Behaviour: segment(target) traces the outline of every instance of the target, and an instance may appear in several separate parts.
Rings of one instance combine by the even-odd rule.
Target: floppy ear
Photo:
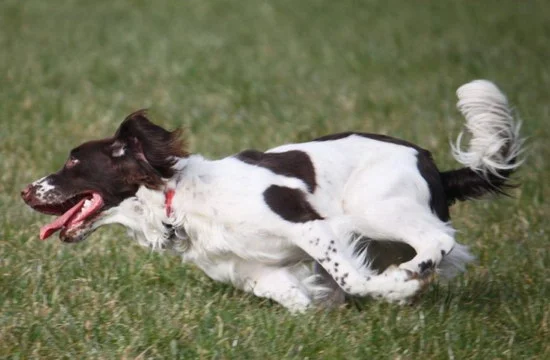
[[[124,156],[129,150],[139,160],[145,162],[159,173],[162,177],[169,178],[174,175],[172,167],[178,159],[189,155],[184,147],[181,130],[168,131],[161,127],[152,123],[147,117],[146,110],[139,110],[127,116],[120,126],[115,135],[115,139],[112,150],[112,157]]]
[[[114,137],[121,140],[127,140],[133,137],[139,138],[137,140],[143,141],[147,139],[154,141],[165,142],[171,142],[173,139],[173,132],[168,131],[150,121],[147,116],[147,112],[145,109],[141,109],[132,113],[126,117],[119,127]]]

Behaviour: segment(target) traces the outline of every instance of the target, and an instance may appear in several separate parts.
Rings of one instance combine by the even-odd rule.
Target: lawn
[[[85,1],[1,0],[0,11],[0,357],[19,359],[144,359],[155,358],[204,359],[503,359],[550,358],[550,191],[550,129],[547,122],[550,117],[550,3],[546,1],[452,1],[350,1],[271,1],[135,0]],[[511,197],[458,204],[451,209],[458,240],[471,246],[478,263],[448,284],[437,282],[415,306],[401,307],[365,299],[331,311],[317,310],[294,316],[276,304],[209,280],[204,274],[175,257],[153,253],[134,244],[119,227],[103,228],[79,245],[64,245],[59,240],[38,241],[38,228],[48,217],[30,211],[19,198],[19,191],[26,184],[61,167],[70,149],[85,140],[111,135],[125,115],[138,108],[149,108],[154,120],[168,128],[185,127],[191,149],[214,159],[248,148],[266,149],[285,142],[302,141],[333,132],[351,130],[383,133],[413,141],[433,151],[441,170],[459,166],[450,155],[449,144],[463,124],[455,107],[457,86],[476,78],[492,79],[506,92],[524,122],[523,133],[528,139],[527,158],[516,178],[522,184]]]

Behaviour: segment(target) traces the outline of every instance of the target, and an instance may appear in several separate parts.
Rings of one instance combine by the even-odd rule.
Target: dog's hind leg
[[[429,277],[434,269],[439,265],[443,258],[451,252],[455,245],[454,230],[450,225],[438,219],[427,207],[399,199],[369,203],[369,208],[363,210],[361,218],[356,218],[355,223],[358,232],[376,239],[386,239],[390,241],[402,242],[412,247],[416,253],[413,258],[398,265],[400,269],[408,271],[420,277]]]

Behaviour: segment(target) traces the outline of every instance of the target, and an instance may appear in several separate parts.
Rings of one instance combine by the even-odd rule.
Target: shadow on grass
[[[517,279],[497,278],[491,278],[488,276],[482,276],[475,278],[464,278],[453,280],[448,283],[434,283],[415,301],[407,307],[413,310],[426,310],[443,307],[446,310],[452,309],[472,313],[478,313],[489,314],[497,312],[503,305],[516,306],[520,303],[524,302],[529,295],[529,291],[524,288],[517,287]],[[356,309],[359,311],[367,311],[373,305],[380,301],[367,298],[348,298],[348,306]]]

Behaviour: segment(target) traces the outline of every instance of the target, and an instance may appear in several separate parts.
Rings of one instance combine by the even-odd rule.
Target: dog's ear
[[[185,157],[189,155],[185,149],[185,143],[183,139],[181,130],[169,131],[151,122],[147,117],[146,110],[139,110],[127,116],[120,126],[115,135],[113,144],[111,149],[113,157],[120,157],[125,155],[130,151],[135,158],[145,162],[165,178],[169,178],[173,175],[173,171],[172,167],[178,158]]]
[[[141,109],[128,115],[119,127],[115,135],[115,138],[120,139],[128,139],[131,137],[141,138],[147,136],[160,140],[169,141],[172,133],[151,122],[148,118],[146,109]]]

